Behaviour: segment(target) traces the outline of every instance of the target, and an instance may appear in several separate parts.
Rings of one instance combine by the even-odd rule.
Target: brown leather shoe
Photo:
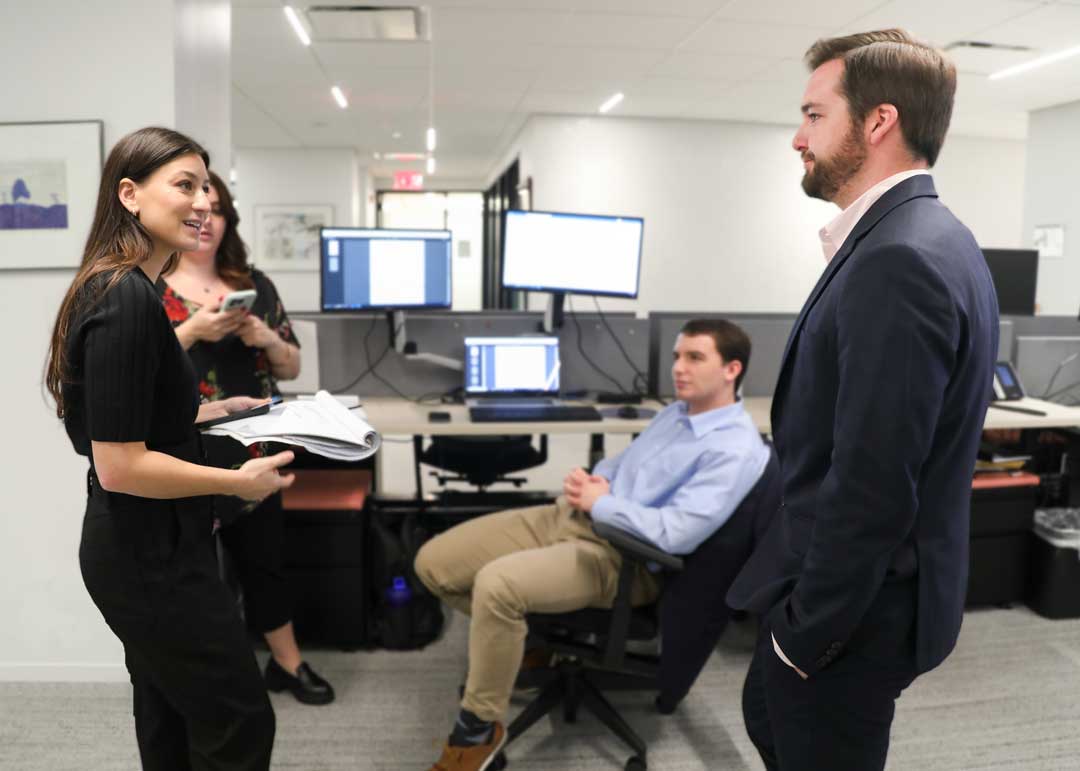
[[[457,746],[446,744],[439,760],[431,767],[430,771],[487,771],[498,756],[504,745],[507,737],[505,729],[501,722],[495,720],[491,741],[485,744],[470,746]]]

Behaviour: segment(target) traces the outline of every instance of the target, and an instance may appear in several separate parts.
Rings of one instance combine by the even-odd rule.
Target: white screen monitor
[[[320,229],[320,273],[321,307],[323,311],[352,311],[427,308],[450,308],[452,301],[452,236],[449,230],[402,230],[336,227]]]
[[[643,218],[510,210],[505,213],[502,282],[504,288],[533,291],[559,292],[634,298],[638,296],[643,228]]]
[[[510,337],[469,336],[465,338],[465,390],[468,395],[558,395],[560,386],[559,338],[555,337],[526,336]]]

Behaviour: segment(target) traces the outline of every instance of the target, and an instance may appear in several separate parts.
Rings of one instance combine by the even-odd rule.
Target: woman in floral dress
[[[211,171],[210,215],[200,231],[198,251],[182,253],[174,269],[158,280],[157,289],[181,346],[187,350],[199,378],[199,392],[204,401],[215,401],[237,395],[268,397],[278,394],[276,381],[296,378],[300,370],[300,350],[273,281],[248,265],[246,248],[236,231],[239,219],[226,183]],[[333,688],[303,661],[293,633],[290,591],[282,570],[284,522],[280,495],[274,495],[253,509],[237,498],[220,497],[214,500],[223,542],[236,566],[250,625],[264,635],[271,654],[264,674],[270,691],[290,690],[300,702],[325,705],[334,699]],[[205,441],[208,463],[230,469],[267,452],[261,444],[246,448],[230,439],[206,436]],[[257,297],[251,310],[220,311],[223,296],[240,289],[256,289]]]

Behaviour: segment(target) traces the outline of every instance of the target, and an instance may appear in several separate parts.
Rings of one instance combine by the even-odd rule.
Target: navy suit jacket
[[[910,586],[909,601],[914,603],[914,667],[921,674],[939,664],[954,647],[960,628],[967,582],[970,488],[977,448],[992,387],[992,370],[998,347],[998,308],[988,268],[972,234],[939,200],[929,175],[916,175],[894,186],[866,212],[825,270],[800,313],[788,342],[772,404],[772,434],[782,467],[783,499],[779,516],[728,592],[729,605],[761,613],[784,653],[808,675],[829,665],[858,634],[872,604],[891,599],[886,585]]]

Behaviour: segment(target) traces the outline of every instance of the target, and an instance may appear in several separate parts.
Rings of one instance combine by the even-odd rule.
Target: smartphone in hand
[[[274,395],[270,401],[252,408],[231,413],[223,416],[200,422],[195,423],[196,430],[203,430],[221,424],[268,413],[271,406],[280,403],[283,398],[279,395]]]
[[[257,291],[251,288],[246,290],[239,290],[231,292],[223,298],[220,308],[221,311],[226,311],[242,309],[250,311],[253,306],[257,296]]]

